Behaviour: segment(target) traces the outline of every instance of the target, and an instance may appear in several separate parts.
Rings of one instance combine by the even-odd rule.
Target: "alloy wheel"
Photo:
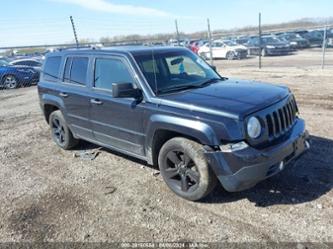
[[[58,144],[62,145],[66,142],[65,139],[65,131],[64,127],[59,120],[60,119],[54,118],[52,121],[52,132],[53,136]]]
[[[190,192],[194,191],[198,188],[200,179],[200,175],[195,164],[191,158],[185,153],[177,150],[173,150],[168,152],[166,156],[166,162],[164,170],[164,174],[171,188],[185,192]]]
[[[4,84],[7,89],[13,89],[17,87],[17,81],[15,77],[11,75],[7,75],[9,76],[6,76],[4,80]]]

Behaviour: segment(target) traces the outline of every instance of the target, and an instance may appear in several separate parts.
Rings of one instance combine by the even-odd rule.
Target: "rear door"
[[[138,84],[129,63],[124,56],[100,56],[94,58],[94,71],[91,104],[91,116],[94,138],[101,143],[124,152],[138,156],[144,156],[144,141],[145,137],[143,131],[143,120],[144,102],[138,103],[136,99],[132,98],[112,98],[112,83],[132,83],[136,88]]]
[[[68,56],[65,60],[61,91],[58,93],[64,102],[66,111],[66,119],[73,133],[82,138],[93,139],[93,137],[90,120],[90,89],[87,84],[89,75],[89,56],[78,56],[74,55],[72,56]]]

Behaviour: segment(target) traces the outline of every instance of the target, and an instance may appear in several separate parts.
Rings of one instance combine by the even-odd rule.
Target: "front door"
[[[144,103],[137,103],[137,100],[133,98],[112,98],[112,83],[132,83],[135,87],[137,84],[134,75],[126,59],[120,56],[95,57],[94,64],[94,70],[93,85],[91,97],[91,119],[94,137],[99,142],[113,148],[135,155],[144,156],[144,141],[145,137],[143,131],[143,115]]]

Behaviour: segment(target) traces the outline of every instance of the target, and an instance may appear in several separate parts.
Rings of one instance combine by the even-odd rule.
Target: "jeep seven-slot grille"
[[[270,139],[273,139],[282,135],[289,131],[290,129],[293,125],[295,123],[297,110],[297,106],[294,98],[293,97],[289,99],[289,100],[285,105],[278,109],[266,115],[266,122],[268,130],[268,134]]]

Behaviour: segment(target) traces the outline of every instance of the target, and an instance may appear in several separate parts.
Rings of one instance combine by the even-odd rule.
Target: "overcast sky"
[[[258,12],[262,12],[262,19],[264,24],[277,23],[308,17],[332,17],[333,1],[325,0],[207,0],[103,0],[12,0],[1,3],[0,26],[0,47],[38,44],[47,44],[69,42],[73,40],[69,18],[72,14],[76,23],[79,38],[89,38],[97,40],[101,37],[129,34],[145,34],[169,32],[174,32],[174,20],[178,19],[180,31],[189,32],[206,30],[206,18],[210,17],[212,29],[227,29],[257,24]]]

